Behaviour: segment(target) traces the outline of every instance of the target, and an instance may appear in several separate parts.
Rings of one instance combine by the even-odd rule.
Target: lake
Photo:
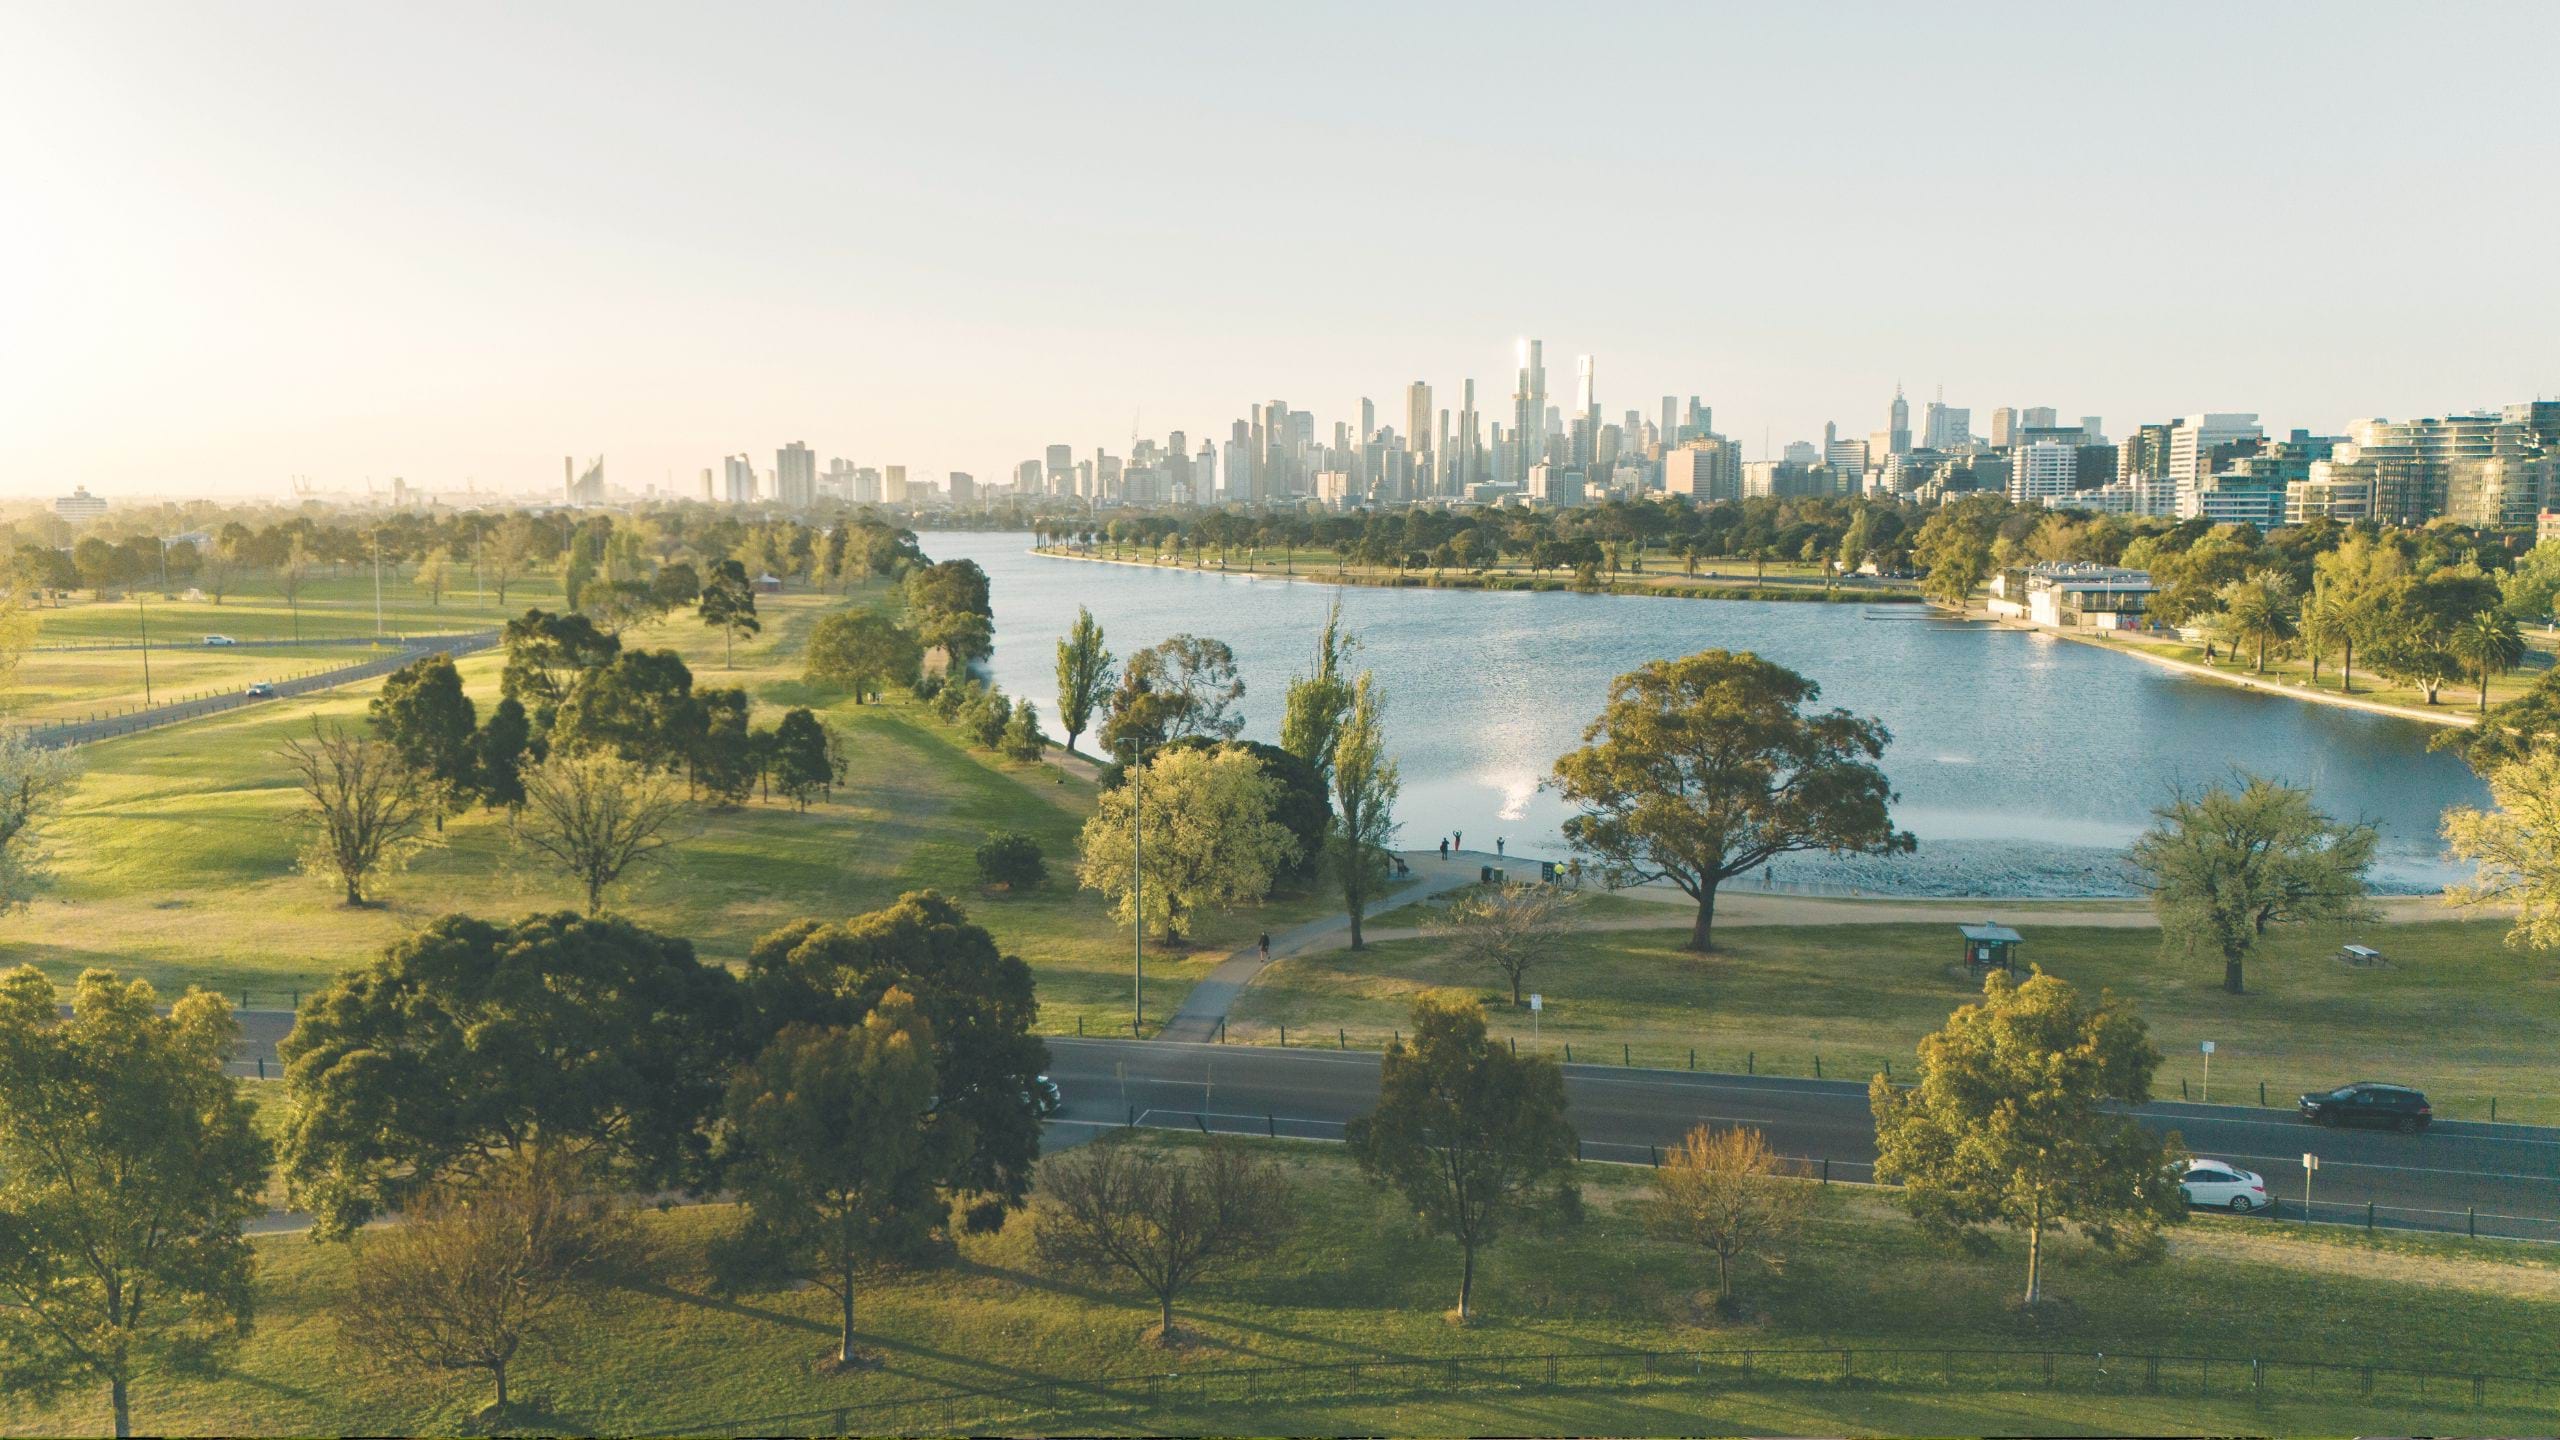
[[[1390,748],[1402,767],[1402,843],[1423,848],[1458,830],[1471,848],[1562,859],[1565,806],[1539,784],[1603,704],[1611,678],[1648,661],[1714,648],[1752,651],[1804,673],[1822,686],[1821,702],[1882,719],[1894,736],[1882,762],[1900,797],[1894,819],[1920,839],[1918,854],[1896,858],[1798,856],[1777,861],[1776,880],[1915,895],[2088,896],[2129,894],[2120,854],[2177,786],[2197,787],[2246,770],[2308,785],[2328,813],[2375,822],[2383,838],[2374,880],[2387,891],[2434,890],[2459,872],[2443,858],[2435,827],[2446,805],[2485,802],[2485,789],[2457,758],[2427,749],[2430,726],[2183,677],[2133,658],[2039,633],[1947,620],[1916,606],[1684,600],[1631,596],[1389,589],[1037,557],[1021,533],[936,532],[919,536],[931,558],[974,558],[990,574],[997,646],[990,668],[1007,693],[1033,698],[1055,734],[1055,646],[1080,604],[1091,608],[1120,657],[1186,630],[1226,641],[1239,660],[1248,738],[1275,741],[1287,680],[1310,667],[1316,632],[1335,598],[1387,691]]]

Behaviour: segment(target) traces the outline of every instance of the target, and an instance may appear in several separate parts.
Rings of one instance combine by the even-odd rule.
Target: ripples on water
[[[1644,662],[1717,647],[1753,650],[1819,681],[1823,702],[1882,718],[1895,736],[1883,763],[1900,795],[1895,821],[1921,839],[1916,856],[1780,859],[1777,879],[1909,894],[2110,895],[2130,893],[2120,855],[2175,786],[2196,787],[2245,769],[2307,784],[2330,813],[2377,822],[2383,838],[2375,879],[2387,890],[2434,889],[2456,872],[2443,861],[2435,827],[2447,804],[2484,802],[2485,791],[2457,759],[2426,750],[2426,726],[2217,685],[2053,637],[1976,625],[1922,623],[1862,606],[1356,587],[1035,557],[1025,535],[948,532],[920,537],[929,556],[977,559],[991,575],[997,639],[993,671],[1006,690],[1035,699],[1055,732],[1054,645],[1081,604],[1092,608],[1119,656],[1185,630],[1215,636],[1235,649],[1246,684],[1247,735],[1275,741],[1286,680],[1307,666],[1326,607],[1337,597],[1388,692],[1390,742],[1403,770],[1403,843],[1423,847],[1455,829],[1477,850],[1504,836],[1513,854],[1561,858],[1564,806],[1537,785],[1603,704],[1611,678]]]

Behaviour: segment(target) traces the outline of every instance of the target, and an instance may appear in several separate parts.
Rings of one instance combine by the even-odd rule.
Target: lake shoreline
[[[1236,571],[1220,567],[1166,565],[1151,561],[1119,558],[1054,548],[1032,547],[1026,552],[1035,556],[1125,566],[1150,570],[1379,588],[1510,593],[1582,593],[1682,599],[1763,601],[1781,603],[1873,604],[1916,605],[1927,603],[1916,591],[1819,590],[1756,582],[1698,582],[1672,586],[1633,585],[1612,581],[1595,588],[1580,587],[1569,580],[1510,575],[1454,578],[1337,573]]]

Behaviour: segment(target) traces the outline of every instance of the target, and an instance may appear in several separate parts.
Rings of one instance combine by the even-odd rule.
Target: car
[[[277,693],[274,685],[269,682],[256,682],[249,686],[245,692],[248,698],[271,698]]]
[[[2352,1083],[2329,1091],[2306,1093],[2299,1098],[2298,1112],[2302,1119],[2316,1125],[2388,1128],[2414,1134],[2430,1125],[2433,1111],[2424,1093],[2404,1085],[2368,1081]]]
[[[1048,1075],[1042,1074],[1035,1077],[1029,1096],[1039,1117],[1044,1119],[1056,1116],[1062,1110],[1063,1102],[1059,1088]]]
[[[230,637],[218,634],[208,634],[203,637],[202,644],[207,647],[224,647],[235,646],[238,642]]]
[[[2271,1203],[2262,1176],[2218,1160],[2195,1158],[2179,1173],[2178,1182],[2181,1197],[2190,1207],[2225,1209],[2237,1214],[2248,1214],[2268,1208]]]

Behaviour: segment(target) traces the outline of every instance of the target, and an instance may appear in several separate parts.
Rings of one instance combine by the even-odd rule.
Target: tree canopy
[[[2165,949],[2174,954],[2218,954],[2225,963],[2224,989],[2235,995],[2244,992],[2244,963],[2271,925],[2357,919],[2366,915],[2366,878],[2379,838],[2372,825],[2337,823],[2313,808],[2308,790],[2245,774],[2236,787],[2212,786],[2197,794],[2181,794],[2154,810],[2155,824],[2132,846],[2130,860],[2159,917]]]

